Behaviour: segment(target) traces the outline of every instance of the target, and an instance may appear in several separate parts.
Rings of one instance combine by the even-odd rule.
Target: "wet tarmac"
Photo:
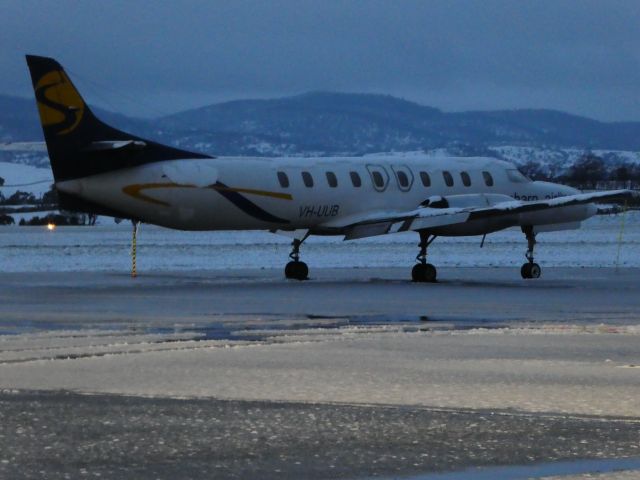
[[[243,479],[249,478],[276,479],[368,478],[462,470],[466,467],[498,465],[533,465],[543,462],[620,457],[639,457],[640,420],[523,414],[518,412],[447,410],[425,408],[260,402],[147,398],[107,395],[82,395],[65,392],[5,392],[0,394],[0,478],[119,478],[156,479],[192,478]]]
[[[453,480],[472,478],[535,478],[593,471],[637,468],[640,455],[640,342],[640,269],[549,268],[538,281],[522,281],[516,268],[441,268],[439,283],[424,285],[407,282],[405,268],[317,269],[307,282],[285,281],[280,270],[253,270],[143,273],[138,279],[115,273],[6,273],[0,279],[0,478],[346,478],[409,478]]]

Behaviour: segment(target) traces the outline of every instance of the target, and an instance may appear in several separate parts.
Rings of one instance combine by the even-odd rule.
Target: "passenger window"
[[[466,172],[464,171],[460,173],[461,179],[464,186],[469,187],[471,186],[471,180],[469,174]]]
[[[376,171],[371,172],[375,187],[382,188],[384,187],[384,181],[383,177],[381,173],[377,171]]]
[[[385,168],[379,165],[367,165],[367,169],[371,177],[374,189],[380,192],[385,191],[389,183],[390,178],[389,174]]]
[[[420,176],[423,186],[428,187],[432,186],[431,185],[431,180],[429,175],[427,172],[421,171],[420,174]]]
[[[442,174],[445,182],[448,187],[452,187],[454,185],[454,181],[452,176],[451,173],[447,171],[443,171]]]
[[[413,174],[411,170],[405,165],[398,165],[396,166],[392,166],[391,168],[395,175],[398,186],[401,191],[409,191],[413,183]]]
[[[332,172],[326,172],[326,175],[327,181],[330,187],[334,188],[337,187],[337,179],[336,175]]]
[[[361,187],[362,184],[361,179],[358,173],[354,171],[350,171],[350,176],[353,186],[358,188]]]
[[[401,188],[408,188],[409,186],[409,180],[405,172],[401,171],[397,171],[396,173],[398,181],[399,184]]]
[[[490,187],[494,185],[494,182],[492,177],[490,173],[486,171],[483,171],[482,173],[486,186]]]
[[[289,181],[288,177],[285,172],[279,171],[277,173],[277,177],[280,184],[282,188],[288,188],[289,186]]]
[[[306,171],[303,171],[301,175],[304,183],[306,187],[313,187],[314,184],[313,179],[310,173]]]

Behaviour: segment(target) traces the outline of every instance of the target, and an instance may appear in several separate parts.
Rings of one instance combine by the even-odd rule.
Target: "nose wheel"
[[[292,243],[292,251],[289,256],[292,260],[285,265],[285,276],[287,279],[304,280],[308,279],[308,265],[299,259],[300,254],[299,252],[300,246],[304,240],[304,237],[302,240],[294,239]]]
[[[428,282],[432,283],[436,282],[437,275],[437,271],[435,266],[427,262],[427,247],[435,240],[436,236],[434,235],[431,236],[424,232],[419,232],[420,236],[420,251],[416,258],[417,264],[412,269],[412,282]]]
[[[534,262],[534,248],[536,243],[535,234],[533,231],[533,227],[530,226],[524,227],[522,229],[526,236],[528,245],[525,255],[527,259],[527,263],[523,264],[521,268],[521,275],[523,279],[538,279],[541,275],[541,268],[538,264]]]

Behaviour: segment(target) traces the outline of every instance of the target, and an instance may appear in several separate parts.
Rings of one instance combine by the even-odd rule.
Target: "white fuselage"
[[[341,234],[341,226],[365,220],[372,214],[401,212],[415,209],[429,197],[488,194],[523,200],[541,200],[578,193],[575,189],[558,184],[529,181],[518,173],[514,164],[491,158],[447,158],[379,156],[365,157],[273,158],[222,157],[213,159],[188,159],[160,162],[57,183],[57,188],[145,222],[183,230],[237,230],[254,229],[287,230],[304,229],[323,234]],[[545,211],[519,215],[509,220],[510,225],[474,225],[471,230],[440,230],[439,235],[461,235],[485,233],[509,226],[528,225],[568,224],[586,219],[596,212],[592,204],[565,207],[550,213]]]

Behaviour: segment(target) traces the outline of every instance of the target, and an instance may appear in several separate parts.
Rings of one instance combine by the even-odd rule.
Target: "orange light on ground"
[[[47,224],[47,228],[50,232],[51,231],[55,230],[56,226],[56,225],[52,223],[48,223],[50,224]]]

